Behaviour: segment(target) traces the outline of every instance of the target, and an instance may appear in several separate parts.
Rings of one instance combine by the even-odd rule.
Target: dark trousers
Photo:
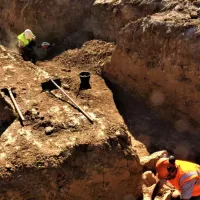
[[[33,47],[36,46],[36,41],[34,40],[30,42],[27,46],[22,49],[22,56],[24,60],[28,60],[34,62],[32,63],[36,63],[37,59],[36,55],[35,55]]]

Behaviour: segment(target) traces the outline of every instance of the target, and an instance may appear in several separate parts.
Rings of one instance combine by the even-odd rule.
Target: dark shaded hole
[[[15,119],[16,117],[11,106],[6,102],[4,98],[3,99],[1,95],[0,97],[0,135],[2,135],[2,134],[12,123]]]
[[[41,83],[41,86],[44,92],[45,91],[47,90],[50,91],[58,88],[53,84],[51,80],[48,81],[43,83]],[[53,80],[57,85],[61,86],[61,80],[60,79],[57,79]]]
[[[76,146],[76,149],[79,151],[84,152],[88,152],[89,148],[89,145],[87,144],[80,144]]]
[[[174,126],[173,120],[171,121],[164,118],[160,115],[158,110],[156,110],[149,106],[143,98],[136,94],[131,94],[127,92],[118,86],[113,84],[106,80],[107,85],[113,93],[114,100],[119,112],[123,118],[130,132],[134,137],[137,140],[141,142],[146,146],[147,150],[151,153],[165,149],[173,155],[175,155],[177,159],[182,159],[195,162],[200,164],[200,157],[199,155],[200,151],[198,147],[199,134],[197,134],[193,137],[194,134],[187,131],[181,133],[176,130]],[[177,144],[185,144],[186,141],[189,146],[188,151],[187,151],[188,155],[186,156],[182,149],[177,149]],[[184,150],[187,150],[186,146]]]
[[[1,89],[2,93],[3,91],[5,95],[9,96],[9,93],[7,88],[5,88]],[[11,90],[14,97],[15,99],[17,96],[17,95],[14,91],[13,89]]]

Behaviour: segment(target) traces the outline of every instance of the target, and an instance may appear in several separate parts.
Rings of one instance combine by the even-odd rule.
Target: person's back
[[[177,167],[177,173],[175,178],[170,180],[168,180],[177,190],[181,191],[185,191],[185,196],[186,196],[190,197],[191,195],[194,196],[200,196],[200,166],[194,163],[186,161],[178,160],[177,159],[175,163]]]
[[[31,30],[28,29],[27,28],[24,32],[19,35],[18,35],[17,39],[18,37],[18,46],[21,48],[23,48],[30,44],[31,41],[36,39],[35,38],[35,37]]]
[[[34,63],[36,63],[37,59],[36,60],[36,56],[34,52],[34,49],[33,49],[36,45],[36,40],[35,42],[36,37],[35,36],[32,32],[32,31],[28,29],[27,28],[24,32],[19,35],[18,34],[17,40],[18,38],[18,45],[19,51],[22,56],[24,60],[29,61],[29,60],[33,62]]]
[[[187,200],[191,198],[193,199],[200,200],[200,166],[197,164],[191,162],[179,160],[175,160],[175,159],[172,155],[173,159],[167,158],[160,158],[156,164],[156,169],[158,174],[158,178],[167,180],[170,183],[178,190],[179,190],[181,194],[181,198]]]

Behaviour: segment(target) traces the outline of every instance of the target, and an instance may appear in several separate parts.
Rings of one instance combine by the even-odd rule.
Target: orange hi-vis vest
[[[174,179],[168,180],[176,189],[180,191],[181,190],[181,186],[186,182],[196,178],[200,179],[200,166],[194,163],[185,161],[177,160],[176,159],[177,172],[176,177]],[[195,185],[193,191],[192,196],[200,196],[200,183],[199,185]]]

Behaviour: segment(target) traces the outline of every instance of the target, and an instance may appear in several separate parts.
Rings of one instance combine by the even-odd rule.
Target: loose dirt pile
[[[135,150],[131,146],[130,135],[126,127],[113,102],[112,94],[99,74],[102,65],[107,65],[110,61],[114,44],[98,41],[93,41],[85,44],[81,50],[76,49],[68,51],[50,61],[38,63],[35,67],[32,63],[22,61],[19,56],[9,52],[3,48],[2,52],[4,55],[1,59],[1,88],[12,88],[16,95],[16,99],[26,119],[25,126],[22,127],[17,118],[2,134],[0,140],[0,148],[2,153],[0,154],[1,176],[0,185],[1,183],[0,199],[74,199],[123,199],[128,195],[137,198],[142,195],[141,180],[141,166]],[[94,120],[94,124],[90,123],[85,116],[62,95],[59,90],[46,91],[42,91],[41,84],[50,78],[60,78],[64,89]],[[79,91],[80,82],[78,74],[84,70],[91,71],[91,89]],[[11,104],[9,97],[2,92],[1,94],[4,101]],[[11,60],[8,55],[12,56]],[[9,117],[9,113],[5,114]]]
[[[0,98],[1,107],[0,122],[0,150],[1,180],[0,199],[26,200],[31,199],[93,199],[105,199],[133,200],[141,198],[148,199],[156,181],[154,174],[148,170],[154,170],[156,160],[164,152],[148,157],[149,153],[163,149],[175,154],[177,158],[200,161],[198,147],[200,115],[199,104],[199,27],[200,5],[199,0],[91,0],[75,0],[71,1],[59,0],[40,1],[2,0],[0,7],[0,40],[3,45],[15,50],[16,42],[16,36],[27,28],[31,28],[36,35],[38,42],[45,40],[56,44],[56,52],[58,56],[49,61],[39,62],[35,65],[22,61],[19,55],[0,46],[0,62],[1,88],[11,88],[16,95],[16,99],[26,119],[24,128],[19,122],[18,116],[9,97],[2,90]],[[51,79],[59,78],[65,91],[95,120],[93,125],[88,120],[59,90],[43,91],[40,84]],[[81,91],[79,73],[83,71],[89,71],[91,75],[91,89]],[[165,187],[159,191],[157,199],[170,199],[173,188]],[[95,38],[110,42],[105,42],[97,40],[87,41]],[[116,48],[112,42],[117,42]]]

